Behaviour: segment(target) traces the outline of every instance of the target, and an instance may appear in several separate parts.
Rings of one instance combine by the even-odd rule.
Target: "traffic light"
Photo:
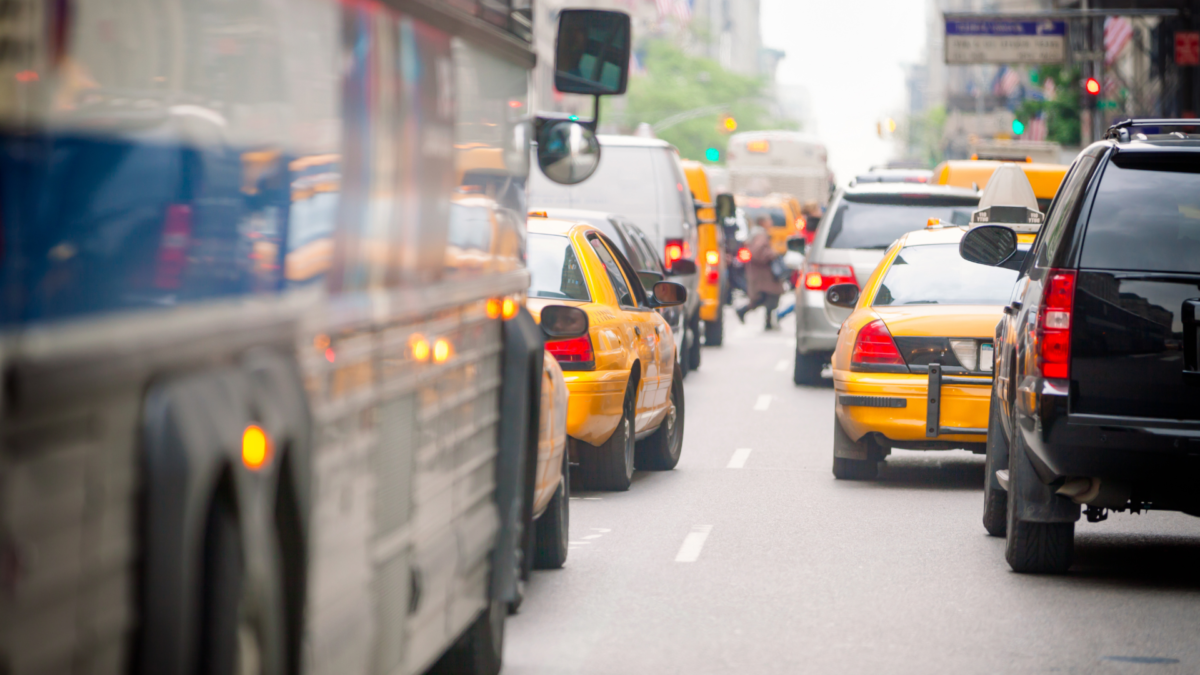
[[[888,118],[886,121],[886,125],[889,133],[893,133],[896,131],[897,125],[894,119]]]
[[[1018,136],[1022,135],[1025,129],[1025,125],[1018,119],[1014,119],[1011,126],[1013,134]]]
[[[705,159],[710,162],[718,162],[720,159],[720,151],[716,148],[711,147],[706,149],[705,154]]]
[[[1093,96],[1098,96],[1101,91],[1101,86],[1098,80],[1093,77],[1088,77],[1085,83],[1085,89],[1087,93]]]
[[[721,120],[721,128],[723,131],[731,133],[737,130],[738,124],[735,118],[729,115],[725,115]]]

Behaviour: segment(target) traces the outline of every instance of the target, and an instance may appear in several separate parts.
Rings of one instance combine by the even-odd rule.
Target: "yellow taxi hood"
[[[1003,315],[1003,307],[988,305],[951,305],[945,306],[912,305],[896,307],[872,307],[886,325],[890,333],[895,336],[962,337],[986,338],[994,336],[997,324]]]
[[[568,306],[581,307],[590,303],[579,301],[562,299],[540,298],[528,298],[526,301],[526,307],[535,321],[540,323],[540,311],[545,307],[551,305],[564,305]]]

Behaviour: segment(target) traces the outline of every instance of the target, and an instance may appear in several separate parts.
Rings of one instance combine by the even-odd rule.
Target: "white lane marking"
[[[694,562],[698,559],[704,544],[712,528],[712,525],[695,525],[692,530],[685,538],[675,558],[675,562]]]
[[[604,535],[598,534],[593,534],[591,535],[587,535],[583,537],[584,540],[588,540],[595,539],[602,537]]]
[[[790,364],[788,360],[780,360],[775,367],[776,372],[786,372]]]
[[[602,533],[607,533],[611,532],[611,528],[590,528],[593,530]]]
[[[602,498],[596,497],[584,497],[581,499],[588,501],[597,501],[602,500]]]
[[[740,448],[735,450],[735,451],[726,468],[735,469],[742,469],[751,453],[751,448]]]
[[[755,411],[766,411],[771,403],[773,397],[768,394],[760,394],[757,398],[754,408]]]
[[[589,545],[593,542],[587,541],[569,541],[569,545],[576,545],[580,546]]]

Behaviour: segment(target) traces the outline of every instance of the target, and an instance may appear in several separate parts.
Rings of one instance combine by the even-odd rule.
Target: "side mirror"
[[[1015,231],[1008,227],[1000,225],[983,225],[973,228],[965,234],[960,242],[959,249],[960,256],[967,261],[988,266],[1000,266],[1012,257],[1017,252],[1017,236]]]
[[[825,300],[831,305],[844,308],[854,308],[858,302],[860,291],[856,284],[848,283],[834,284],[828,288],[825,294]]]
[[[687,298],[687,290],[683,285],[673,282],[662,281],[654,284],[652,294],[655,307],[667,307],[680,305],[685,303]]]
[[[642,270],[637,272],[637,275],[644,288],[651,289],[659,282],[664,281],[664,276],[660,273],[653,271]]]
[[[806,240],[802,237],[790,237],[786,242],[788,250],[803,255],[806,251]]]
[[[697,273],[697,268],[696,264],[693,260],[685,259],[680,259],[672,262],[669,272],[670,276],[685,276],[692,275]]]
[[[736,218],[736,206],[734,196],[728,193],[721,193],[716,196],[716,212],[718,221],[723,223],[728,219],[732,219]]]
[[[580,308],[562,305],[551,305],[543,308],[540,314],[540,325],[544,334],[551,339],[566,339],[580,337],[588,334],[589,328],[589,321],[587,313]]]
[[[626,90],[631,49],[631,24],[629,15],[622,12],[597,10],[567,9],[560,12],[555,63],[555,88],[562,93],[581,94],[598,96],[623,94]]]
[[[537,141],[537,156],[539,165],[543,173],[551,180],[560,184],[571,185],[579,183],[590,177],[599,165],[601,152],[594,130],[580,123],[564,119],[543,121],[539,126]]]

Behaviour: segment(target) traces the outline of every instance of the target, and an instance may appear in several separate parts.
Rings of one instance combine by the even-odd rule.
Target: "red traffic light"
[[[1101,86],[1099,82],[1096,78],[1088,78],[1085,84],[1085,88],[1088,93],[1094,96],[1099,94],[1101,90]]]

